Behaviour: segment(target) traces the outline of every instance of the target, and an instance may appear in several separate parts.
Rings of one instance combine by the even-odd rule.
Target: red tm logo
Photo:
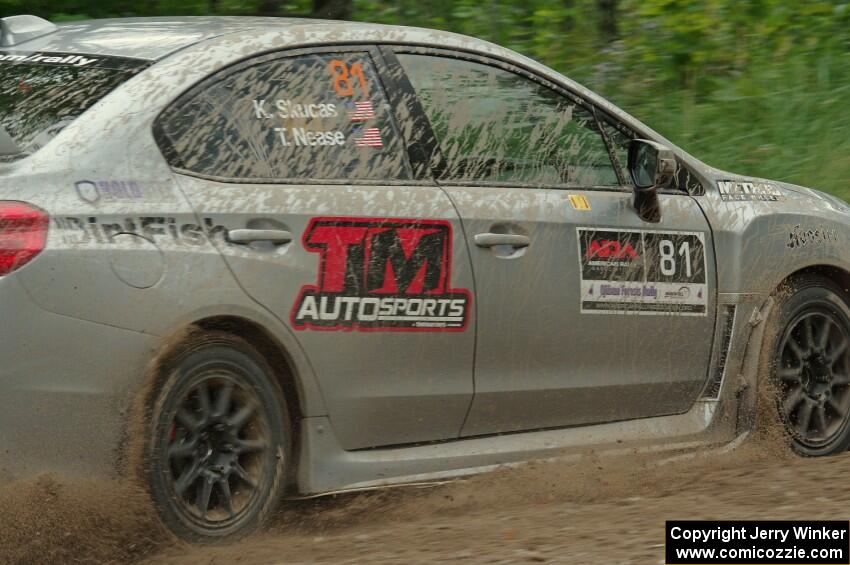
[[[317,284],[303,287],[290,314],[294,329],[354,329],[366,331],[463,331],[466,327],[471,296],[467,289],[450,289],[452,230],[450,222],[438,220],[376,219],[321,217],[312,219],[303,237],[305,250],[321,254]]]

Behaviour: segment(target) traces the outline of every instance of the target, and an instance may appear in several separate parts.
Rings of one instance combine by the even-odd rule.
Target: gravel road
[[[0,563],[95,562],[141,562],[153,564],[308,563],[428,563],[439,561],[482,563],[550,562],[555,563],[662,564],[665,519],[850,519],[850,490],[843,487],[845,477],[850,476],[850,455],[816,460],[793,459],[782,450],[754,442],[728,454],[708,454],[671,462],[644,455],[599,458],[590,454],[577,463],[550,462],[538,463],[429,488],[411,488],[347,495],[292,503],[278,514],[267,532],[232,545],[197,548],[173,542],[158,530],[143,495],[129,486],[69,483],[49,476],[0,488],[0,500],[7,518],[0,526]]]

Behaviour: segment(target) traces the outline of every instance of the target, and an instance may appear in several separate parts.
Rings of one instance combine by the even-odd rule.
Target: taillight
[[[22,202],[0,201],[0,276],[6,275],[18,269],[36,257],[45,247],[48,229],[48,216],[43,210]]]

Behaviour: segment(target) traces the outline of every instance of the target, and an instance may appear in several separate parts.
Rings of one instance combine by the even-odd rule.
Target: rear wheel
[[[840,288],[828,279],[817,277],[804,277],[791,283],[786,292],[780,293],[777,306],[771,321],[774,328],[771,347],[772,361],[770,368],[771,385],[775,410],[795,451],[806,456],[827,455],[846,451],[850,442],[850,341],[850,310]]]
[[[205,344],[194,348],[178,362],[161,387],[153,409],[148,449],[148,480],[153,499],[165,525],[178,536],[189,541],[211,541],[243,536],[260,526],[274,507],[281,494],[287,457],[288,421],[281,393],[266,362],[255,350],[241,340],[223,334],[205,337]]]

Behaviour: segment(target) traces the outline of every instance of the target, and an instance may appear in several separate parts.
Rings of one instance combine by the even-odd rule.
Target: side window
[[[410,172],[403,145],[391,118],[388,103],[367,52],[303,55],[265,61],[212,77],[193,90],[188,99],[181,99],[161,116],[158,127],[168,147],[165,151],[173,165],[195,172],[222,177],[247,179],[408,179]]]
[[[399,59],[431,123],[448,167],[443,176],[444,180],[514,183],[536,186],[553,185],[580,186],[613,186],[619,183],[605,143],[591,112],[558,93],[526,77],[492,66],[445,57],[407,54],[398,54]]]

